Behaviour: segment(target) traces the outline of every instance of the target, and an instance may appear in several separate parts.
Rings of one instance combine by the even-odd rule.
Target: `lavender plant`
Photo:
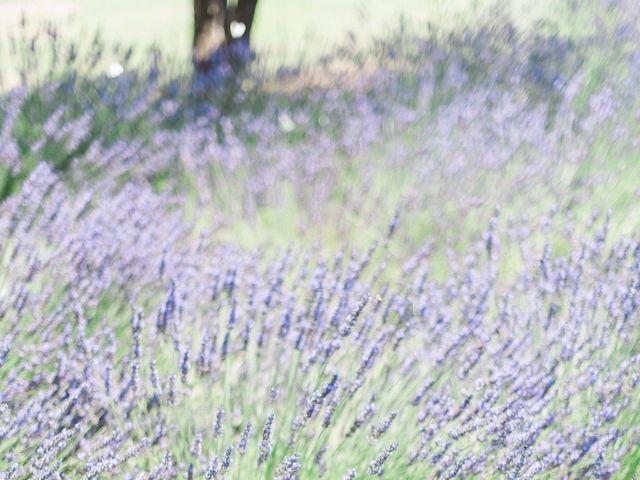
[[[0,153],[4,178],[0,215],[0,478],[246,479],[465,478],[633,478],[640,465],[639,375],[640,241],[638,226],[637,154],[640,60],[631,47],[636,30],[599,30],[579,48],[566,39],[519,38],[506,24],[447,41],[400,37],[377,45],[379,56],[361,57],[347,50],[335,54],[359,67],[358,74],[341,77],[325,60],[324,83],[306,85],[314,70],[262,73],[258,63],[243,72],[242,86],[205,77],[190,83],[163,75],[160,62],[113,78],[93,73],[26,84],[1,96]],[[586,47],[608,52],[612,76],[598,78]],[[273,85],[302,82],[300,90],[272,92]]]

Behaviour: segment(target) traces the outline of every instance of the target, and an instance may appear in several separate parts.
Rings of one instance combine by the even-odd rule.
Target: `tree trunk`
[[[207,69],[210,65],[210,60],[213,53],[227,43],[226,29],[227,17],[226,0],[194,0],[194,27],[193,50],[193,60],[197,69]]]
[[[245,25],[245,30],[240,39],[248,42],[255,14],[257,4],[257,0],[238,0],[237,11],[236,9],[235,20]]]
[[[199,70],[208,70],[212,65],[213,54],[221,48],[236,42],[243,42],[248,44],[253,23],[258,0],[237,0],[236,7],[227,7],[227,0],[194,0],[194,22],[193,59],[195,67]],[[233,21],[244,25],[244,32],[239,36],[232,26]]]

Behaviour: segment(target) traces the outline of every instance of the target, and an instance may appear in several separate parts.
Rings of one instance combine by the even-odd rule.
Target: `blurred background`
[[[568,2],[564,0],[542,0],[533,2],[529,0],[405,0],[397,1],[375,0],[259,0],[252,35],[252,46],[259,53],[269,53],[269,59],[272,64],[297,62],[301,60],[312,61],[348,38],[365,46],[374,38],[383,37],[397,30],[401,21],[409,31],[416,29],[423,33],[429,28],[437,28],[440,32],[462,29],[489,17],[502,16],[523,32],[546,29],[550,33],[565,36],[584,36],[592,33],[602,12],[600,2],[593,6],[580,2]],[[0,31],[11,34],[19,29],[23,17],[27,18],[32,27],[52,22],[70,38],[85,38],[99,30],[107,44],[117,42],[143,49],[156,46],[167,56],[188,60],[190,56],[193,31],[193,2],[186,0],[111,0],[107,2],[96,0],[0,0]],[[5,65],[7,56],[4,51]]]

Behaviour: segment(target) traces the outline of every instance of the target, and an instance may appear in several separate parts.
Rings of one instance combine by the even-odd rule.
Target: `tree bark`
[[[194,26],[193,49],[193,60],[197,69],[204,69],[208,68],[212,54],[218,49],[226,44],[227,40],[226,31],[227,15],[226,0],[194,0]]]
[[[236,21],[245,24],[245,31],[240,39],[249,42],[250,34],[255,14],[257,4],[257,0],[238,0],[238,4],[236,12]]]
[[[208,70],[212,65],[212,60],[214,52],[230,44],[241,41],[248,44],[253,23],[258,0],[238,0],[235,8],[229,8],[226,0],[194,0],[194,26],[193,49],[193,60],[195,67],[199,70]],[[238,22],[244,24],[245,30],[239,38],[234,38],[231,29],[232,22]]]

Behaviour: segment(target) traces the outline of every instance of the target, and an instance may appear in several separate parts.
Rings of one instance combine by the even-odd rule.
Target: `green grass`
[[[498,0],[406,0],[395,2],[381,0],[260,0],[253,36],[253,44],[257,51],[269,54],[269,64],[275,66],[304,59],[312,61],[345,41],[349,34],[361,46],[368,46],[373,38],[385,37],[396,30],[402,20],[408,29],[425,32],[431,29],[446,32],[463,29],[485,18],[492,18],[498,15],[510,20],[523,32],[548,32],[570,37],[583,37],[594,32],[597,18],[601,18],[603,13],[599,8],[587,7],[570,8],[565,0],[543,0],[536,2],[517,0],[506,2]],[[11,84],[18,80],[8,52],[7,34],[18,32],[23,11],[30,26],[35,26],[50,22],[60,27],[67,38],[81,39],[90,37],[98,29],[108,44],[119,43],[144,51],[155,45],[166,55],[185,64],[189,59],[192,34],[192,3],[187,0],[142,0],[134,2],[123,0],[104,1],[94,0],[0,0],[0,65],[5,82]]]

